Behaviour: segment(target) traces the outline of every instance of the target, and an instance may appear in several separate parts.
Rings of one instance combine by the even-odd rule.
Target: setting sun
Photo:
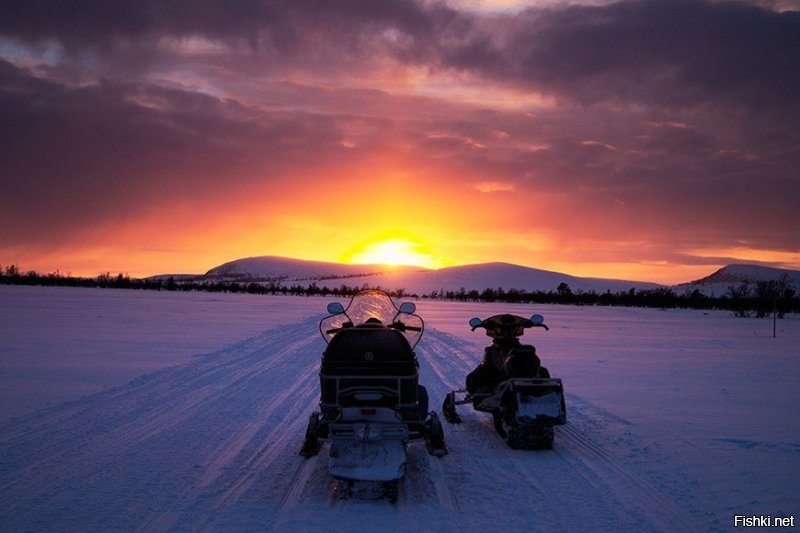
[[[418,266],[426,268],[438,268],[441,263],[430,254],[421,249],[421,245],[407,240],[397,239],[390,239],[377,242],[370,243],[354,253],[348,259],[348,263],[359,264],[378,264],[398,266]]]

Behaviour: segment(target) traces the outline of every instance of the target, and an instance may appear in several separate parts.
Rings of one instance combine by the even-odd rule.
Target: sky
[[[703,277],[724,264],[745,262],[800,270],[800,1],[624,0],[499,0],[172,1],[0,0],[0,265],[91,276],[110,271],[142,276],[166,273],[199,273],[236,258],[273,255],[325,261],[410,263],[433,267],[501,261],[578,275],[675,283]]]

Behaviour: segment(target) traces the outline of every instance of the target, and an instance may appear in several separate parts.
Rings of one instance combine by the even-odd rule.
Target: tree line
[[[759,281],[753,285],[743,284],[730,286],[722,296],[707,296],[697,289],[680,294],[670,287],[661,287],[650,289],[632,289],[615,292],[579,291],[573,292],[569,285],[563,282],[553,291],[527,291],[523,289],[495,289],[487,288],[482,291],[461,289],[456,291],[448,290],[435,291],[427,296],[434,298],[458,301],[517,303],[526,304],[551,304],[644,307],[665,309],[670,308],[682,308],[706,310],[718,309],[731,311],[734,315],[743,317],[752,316],[762,318],[776,312],[781,319],[788,313],[800,313],[800,299],[788,279],[781,280]]]
[[[409,293],[403,289],[385,290],[394,298],[426,298],[468,302],[490,302],[532,304],[554,304],[662,308],[719,309],[731,311],[734,315],[744,317],[748,316],[763,317],[775,314],[782,318],[786,313],[800,313],[800,296],[785,275],[779,280],[760,281],[754,284],[731,285],[725,294],[718,296],[707,296],[697,290],[680,294],[670,287],[660,287],[652,289],[632,289],[616,292],[574,291],[564,282],[551,291],[529,291],[522,289],[487,288],[481,291],[462,288],[455,290],[436,290],[423,294]],[[283,280],[253,281],[212,280],[200,278],[132,278],[125,274],[102,273],[96,277],[76,277],[58,272],[43,274],[33,271],[21,272],[15,264],[0,269],[0,284],[13,285],[66,286],[147,290],[192,291],[280,295],[349,297],[364,289],[383,289],[379,286],[341,284],[336,287],[321,286],[315,281],[309,284],[285,284]]]

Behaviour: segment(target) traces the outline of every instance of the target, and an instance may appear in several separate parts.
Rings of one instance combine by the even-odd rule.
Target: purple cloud
[[[68,238],[77,228],[133,220],[147,210],[179,196],[192,205],[220,196],[233,198],[240,189],[328,173],[331,188],[351,170],[388,160],[427,178],[480,194],[477,184],[502,184],[518,227],[544,226],[554,232],[620,241],[644,239],[673,248],[741,245],[797,252],[800,218],[794,204],[800,193],[800,70],[800,12],[782,11],[780,3],[649,0],[554,6],[511,13],[467,11],[439,2],[212,1],[185,3],[157,1],[99,3],[34,0],[0,7],[0,185],[10,193],[0,197],[0,246]],[[489,95],[503,89],[508,107],[457,96],[463,84]],[[549,198],[545,219],[524,209],[538,195]],[[527,106],[521,102],[528,94],[551,96],[549,105]],[[426,83],[446,88],[428,93]]]

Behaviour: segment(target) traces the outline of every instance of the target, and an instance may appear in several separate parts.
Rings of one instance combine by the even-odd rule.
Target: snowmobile
[[[451,423],[460,423],[461,419],[456,410],[457,405],[471,403],[475,410],[492,414],[495,429],[512,449],[552,449],[554,437],[554,426],[566,424],[566,409],[561,378],[551,378],[548,370],[542,365],[533,345],[522,345],[519,340],[526,328],[539,327],[549,331],[542,316],[537,314],[528,319],[508,314],[499,314],[483,320],[476,317],[469,321],[470,329],[484,328],[492,341],[491,345],[485,348],[483,360],[466,378],[466,388],[452,391],[446,395],[442,407],[445,419]],[[457,395],[466,393],[462,400]]]
[[[398,308],[387,294],[380,290],[361,291],[354,296],[346,309],[339,302],[327,305],[328,315],[320,321],[320,331],[327,344],[322,356],[319,373],[321,389],[319,410],[311,415],[300,454],[309,458],[319,453],[323,442],[329,443],[329,470],[334,478],[345,483],[345,491],[352,490],[353,482],[380,482],[385,497],[396,502],[399,480],[405,475],[407,443],[424,440],[430,454],[441,457],[447,452],[442,425],[435,412],[428,412],[428,397],[426,389],[418,383],[419,363],[413,350],[423,334],[424,324],[413,303],[404,303]]]

